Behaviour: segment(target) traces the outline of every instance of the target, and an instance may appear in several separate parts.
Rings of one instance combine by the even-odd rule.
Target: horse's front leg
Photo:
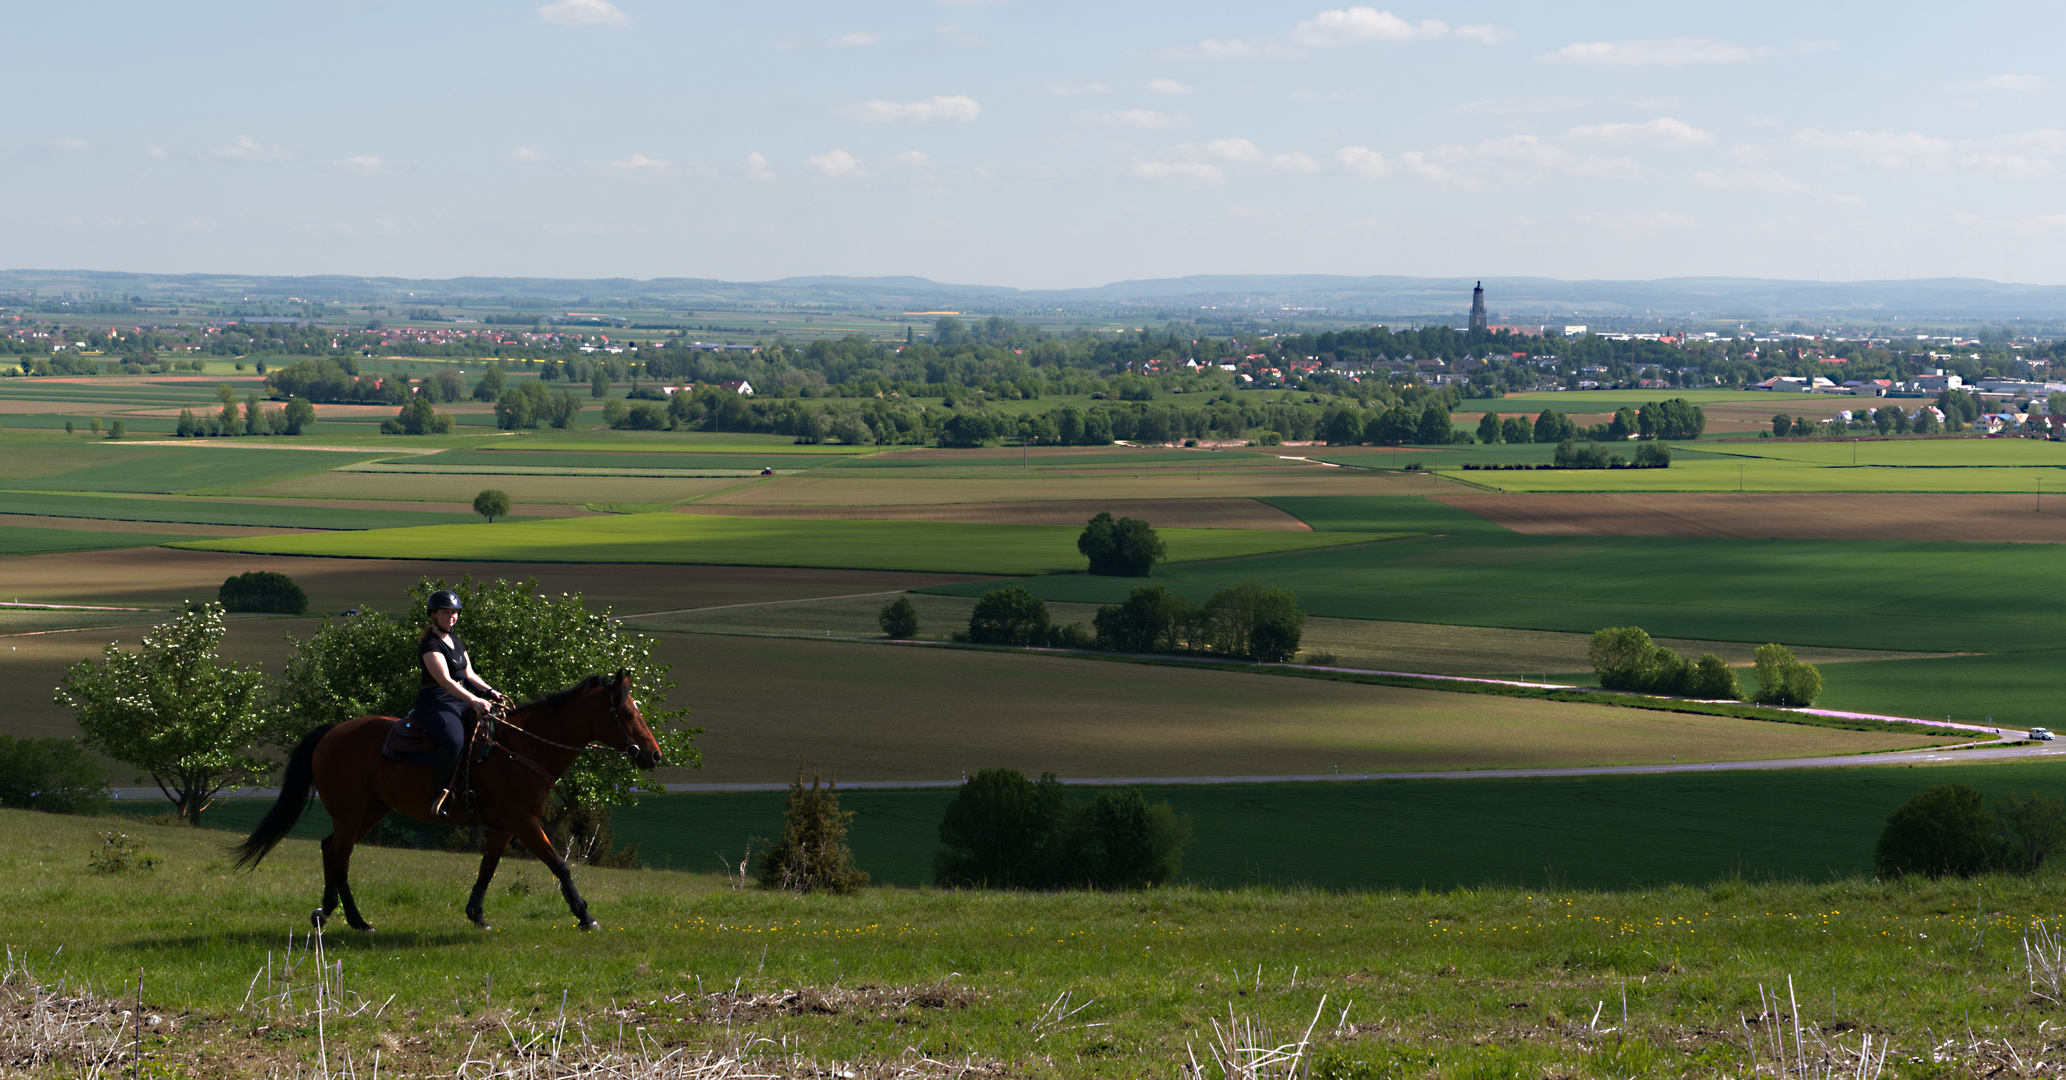
[[[513,835],[507,829],[493,829],[483,836],[483,857],[476,882],[465,908],[466,915],[483,930],[491,929],[484,916],[484,897],[502,856]]]
[[[562,893],[581,930],[592,930],[598,927],[597,922],[590,917],[587,904],[576,889],[569,864],[557,852],[544,832],[541,823],[531,821],[520,837],[528,850],[532,851],[551,871],[560,883]]]

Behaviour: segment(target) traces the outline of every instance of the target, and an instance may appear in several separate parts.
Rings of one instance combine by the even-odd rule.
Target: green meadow
[[[1193,885],[1215,888],[1262,886],[1358,891],[1547,886],[1608,890],[1732,879],[1810,881],[1872,876],[1872,846],[1889,811],[1927,786],[1964,782],[1994,797],[2038,793],[2066,797],[2066,777],[2054,763],[2017,763],[1956,766],[1697,772],[1557,778],[1152,785],[1140,788],[1151,801],[1167,801],[1194,826],[1181,877]],[[725,852],[735,866],[750,836],[761,846],[780,834],[784,792],[752,791],[651,795],[612,819],[620,843],[638,845],[643,866],[705,873],[718,871]],[[850,835],[857,863],[883,885],[930,884],[940,821],[953,789],[843,789],[841,807],[854,813]],[[208,827],[242,833],[256,824],[265,804],[241,799],[211,812]],[[292,835],[313,840],[329,831],[327,820],[316,805]],[[1327,858],[1286,838],[1326,836]],[[1070,797],[1089,800],[1104,788],[1075,786]]]
[[[128,548],[156,545],[167,541],[188,540],[196,537],[134,532],[107,532],[0,525],[0,556]]]
[[[348,534],[250,537],[185,545],[200,550],[364,558],[435,558],[466,561],[635,562],[808,567],[999,574],[1036,574],[1078,569],[1082,558],[1074,546],[1081,527],[941,522],[751,518],[651,513],[582,518],[374,530]],[[1199,560],[1369,541],[1371,535],[1276,531],[1161,529],[1171,561]]]
[[[276,448],[268,446],[228,448],[164,445],[89,446],[92,462],[38,478],[35,487],[42,490],[168,494],[186,492],[225,493],[239,488],[322,472],[376,455],[355,456],[338,452]]]
[[[146,499],[113,495],[66,494],[37,491],[0,491],[0,505],[8,514],[107,520],[314,529],[357,529],[471,522],[480,520],[476,515],[424,511],[351,509],[283,503],[239,502],[187,497]]]

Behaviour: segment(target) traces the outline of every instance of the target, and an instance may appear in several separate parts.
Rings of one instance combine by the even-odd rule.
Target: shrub
[[[1783,645],[1773,643],[1761,646],[1755,652],[1754,674],[1760,686],[1754,698],[1755,703],[1788,707],[1812,706],[1823,688],[1823,680],[1817,669],[1796,659],[1792,651]]]
[[[1743,694],[1737,674],[1732,666],[1715,654],[1705,653],[1696,661],[1686,692],[1687,696],[1709,700],[1742,700]]]
[[[57,738],[21,738],[0,735],[0,806],[60,813],[92,813],[105,806],[111,776],[91,754],[72,740]]]
[[[1094,619],[1097,644],[1107,650],[1133,653],[1178,651],[1177,633],[1190,608],[1188,601],[1157,584],[1133,588],[1124,604],[1100,606]]]
[[[1250,579],[1218,593],[1208,600],[1204,609],[1207,638],[1202,644],[1211,652],[1269,663],[1283,662],[1297,653],[1306,616],[1298,607],[1296,595],[1288,590],[1268,588]]]
[[[1154,563],[1166,557],[1166,547],[1147,522],[1129,518],[1114,520],[1109,512],[1101,512],[1088,522],[1078,541],[1078,549],[1089,561],[1089,573],[1094,575],[1143,577],[1150,575]]]
[[[301,615],[308,611],[308,599],[304,590],[287,575],[273,571],[251,571],[226,579],[219,589],[218,601],[228,612],[256,612]]]
[[[856,867],[845,837],[853,813],[840,811],[835,780],[827,783],[820,774],[812,773],[809,788],[804,787],[805,766],[800,766],[797,776],[792,780],[784,813],[783,837],[764,856],[759,879],[764,887],[804,893],[818,891],[849,895],[868,883],[869,875]]]
[[[985,593],[972,610],[967,631],[967,641],[978,644],[1039,646],[1047,644],[1050,631],[1050,618],[1043,601],[1021,586],[1009,586]]]
[[[909,639],[916,636],[919,630],[918,616],[915,607],[908,598],[902,596],[885,606],[879,611],[878,622],[885,636],[894,639]]]
[[[1052,773],[1032,783],[1015,770],[991,768],[966,781],[943,815],[939,834],[943,845],[935,860],[935,876],[941,885],[1034,888],[1085,886],[1104,889],[1138,888],[1168,882],[1180,870],[1182,851],[1191,838],[1190,824],[1167,803],[1149,804],[1137,790],[1104,791],[1090,804],[1072,802]]]
[[[1880,875],[1889,878],[1918,873],[1933,879],[1948,876],[1968,877],[1986,870],[1994,861],[1998,844],[1998,821],[1985,810],[1983,798],[1978,791],[1961,783],[1927,788],[1894,810],[1884,824],[1875,848],[1875,863]]]

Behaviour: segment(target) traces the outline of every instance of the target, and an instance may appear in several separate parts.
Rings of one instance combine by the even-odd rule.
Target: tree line
[[[1603,688],[1709,700],[1743,700],[1745,695],[1734,668],[1727,661],[1710,652],[1691,662],[1671,649],[1656,644],[1640,627],[1611,627],[1596,631],[1589,642],[1588,659]],[[1818,669],[1800,660],[1784,645],[1771,643],[1757,647],[1752,668],[1758,689],[1751,699],[1756,704],[1780,707],[1804,707],[1813,705],[1824,685]]]

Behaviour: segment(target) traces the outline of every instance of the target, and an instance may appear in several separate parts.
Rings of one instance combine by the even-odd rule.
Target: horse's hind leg
[[[497,829],[488,832],[483,838],[483,857],[476,883],[471,893],[465,909],[467,916],[483,930],[491,929],[484,916],[484,903],[485,895],[501,858],[511,838],[510,831]]]
[[[324,891],[321,905],[311,915],[311,925],[320,930],[337,907],[340,889],[341,872],[333,856],[332,842],[337,837],[334,832],[320,841],[324,879]]]
[[[571,911],[575,915],[582,930],[595,930],[598,924],[590,916],[587,904],[576,889],[569,864],[556,851],[538,823],[533,820],[522,838],[524,845],[541,859],[560,882],[562,893]]]
[[[342,841],[340,850],[337,855],[337,887],[349,926],[360,931],[372,932],[376,929],[362,917],[357,907],[348,876],[350,859],[353,847],[371,833],[388,811],[385,805],[376,800],[361,817],[360,825],[354,832],[351,839]]]

